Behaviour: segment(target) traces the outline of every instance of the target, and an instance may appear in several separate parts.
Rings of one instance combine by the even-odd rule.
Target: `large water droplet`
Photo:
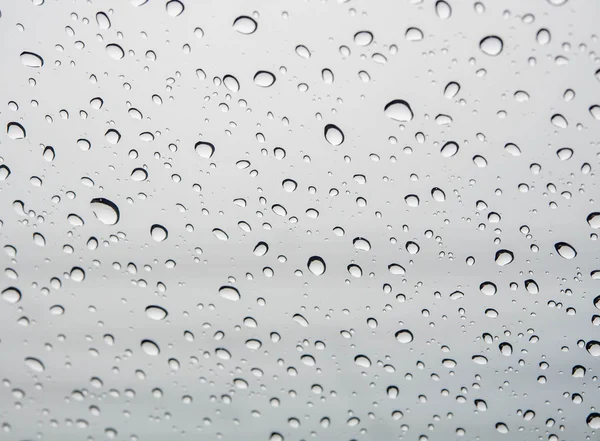
[[[202,141],[200,141],[195,144],[195,150],[198,155],[203,158],[207,159],[211,158],[215,151],[215,149],[214,145],[208,142]]]
[[[8,122],[6,131],[9,138],[15,140],[20,139],[24,139],[26,136],[26,132],[24,127],[20,124],[16,122]]]
[[[108,44],[105,49],[110,58],[117,60],[124,58],[125,54],[124,50],[119,45],[115,44]]]
[[[407,41],[415,42],[417,41],[421,41],[423,38],[423,33],[420,29],[413,27],[411,27],[406,30],[405,37]]]
[[[242,34],[250,34],[254,33],[257,29],[257,22],[250,17],[246,16],[240,16],[234,20],[233,26],[234,30]]]
[[[168,231],[164,226],[157,224],[155,224],[151,226],[150,230],[151,238],[157,242],[161,242],[167,239],[168,237]]]
[[[590,340],[592,341],[588,341],[586,345],[586,349],[592,356],[596,357],[600,357],[600,342],[595,340]]]
[[[33,371],[37,373],[42,373],[45,369],[43,362],[36,358],[30,357],[28,357],[24,359],[25,363],[26,366]]]
[[[326,265],[324,261],[321,257],[317,256],[313,256],[311,257],[310,257],[307,263],[308,268],[311,273],[317,276],[319,276],[325,273],[326,269]]]
[[[14,304],[18,303],[21,299],[21,294],[20,290],[14,287],[10,287],[5,289],[4,289],[0,295],[2,299],[9,303]]]
[[[238,81],[234,76],[230,75],[225,75],[223,78],[223,83],[227,89],[231,91],[232,92],[238,92],[240,88],[239,82]]]
[[[413,119],[414,115],[410,106],[407,102],[403,100],[398,99],[390,102],[384,107],[384,112],[387,117],[396,121],[403,122],[408,122]]]
[[[342,131],[337,126],[332,124],[327,124],[324,129],[324,135],[326,139],[331,145],[336,146],[340,145],[345,141],[345,137]]]
[[[439,18],[443,20],[450,18],[452,13],[452,10],[450,6],[446,1],[442,0],[438,0],[435,5],[435,7],[436,13]]]
[[[405,344],[409,343],[413,341],[413,336],[412,332],[406,329],[403,329],[396,332],[395,337],[398,342]]]
[[[120,217],[120,212],[118,206],[111,201],[107,199],[103,198],[96,198],[91,200],[90,205],[94,214],[99,221],[106,225],[114,225],[119,221]]]
[[[487,36],[481,40],[479,46],[482,52],[490,56],[497,56],[502,52],[503,48],[503,43],[502,39],[496,36]]]
[[[367,31],[359,31],[361,32],[357,32],[354,36],[354,41],[356,45],[361,46],[367,46],[371,44],[373,40],[373,35],[371,32]]]
[[[238,301],[241,297],[241,296],[239,292],[235,287],[229,286],[222,286],[219,290],[219,295],[225,299],[232,301]]]
[[[159,346],[154,342],[150,340],[142,340],[141,344],[141,348],[145,354],[149,355],[150,356],[155,356],[159,355],[160,351]]]
[[[185,8],[183,3],[178,0],[172,0],[167,2],[166,7],[167,14],[172,17],[176,17],[182,14],[183,13]]]
[[[500,266],[505,266],[509,264],[514,260],[514,253],[508,250],[502,249],[503,250],[498,250],[495,255],[495,262]]]
[[[148,317],[153,320],[162,320],[166,318],[168,314],[167,310],[159,306],[155,305],[151,305],[147,307],[146,307],[145,311]]]
[[[440,151],[441,155],[446,158],[452,157],[453,156],[457,154],[459,150],[459,147],[457,143],[452,141],[449,141],[443,145]]]
[[[578,255],[576,251],[572,246],[565,242],[559,242],[554,245],[555,249],[559,255],[565,259],[569,260],[574,258]]]
[[[21,63],[27,67],[38,68],[42,67],[44,63],[43,58],[37,54],[30,52],[22,52],[20,55]]]
[[[589,414],[586,419],[586,422],[589,427],[595,430],[600,429],[600,413],[598,413],[594,412]]]
[[[254,81],[256,85],[266,88],[271,86],[275,83],[276,79],[275,75],[270,72],[266,71],[258,71],[254,76]]]
[[[586,220],[590,227],[594,228],[595,229],[600,229],[600,212],[592,212],[587,216]]]
[[[589,108],[590,115],[591,114],[596,120],[600,120],[600,106],[598,105],[594,105]]]
[[[361,355],[355,356],[354,363],[363,368],[369,368],[371,365],[371,361],[367,356]]]

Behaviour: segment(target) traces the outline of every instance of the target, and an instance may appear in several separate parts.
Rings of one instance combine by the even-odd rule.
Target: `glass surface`
[[[66,441],[224,440],[597,441],[600,435],[600,269],[598,183],[600,132],[600,2],[589,0],[434,0],[267,1],[117,0],[107,1],[7,0],[0,3],[0,243],[4,274],[0,288],[0,439]]]

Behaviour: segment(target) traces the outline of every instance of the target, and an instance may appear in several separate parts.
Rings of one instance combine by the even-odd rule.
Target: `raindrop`
[[[420,29],[413,27],[406,29],[405,37],[407,41],[415,42],[417,41],[421,41],[423,38],[423,33]]]
[[[384,111],[385,115],[389,118],[396,121],[403,122],[408,122],[412,120],[414,115],[412,110],[410,106],[406,101],[397,99],[390,102],[385,106]]]
[[[159,306],[153,305],[149,305],[145,310],[146,314],[150,319],[160,321],[158,320],[162,320],[166,318],[168,314],[167,310]]]
[[[600,212],[593,212],[588,215],[586,220],[590,227],[594,228],[595,229],[600,229]]]
[[[403,330],[400,330],[395,333],[395,337],[397,341],[404,344],[411,343],[413,340],[413,336],[412,332],[406,329],[401,329]]]
[[[37,54],[30,52],[22,52],[20,55],[21,63],[27,67],[38,68],[42,67],[44,65],[44,61],[42,57]]]
[[[355,357],[354,362],[359,366],[363,368],[369,368],[371,365],[371,360],[367,357],[363,355],[359,355]]]
[[[200,141],[195,144],[195,150],[198,155],[203,158],[208,159],[212,157],[215,151],[215,148],[213,144],[207,142],[201,141]]]
[[[514,260],[514,253],[508,250],[502,249],[503,250],[498,250],[495,254],[495,262],[500,266],[505,266],[509,264]]]
[[[497,292],[497,288],[495,284],[491,282],[487,281],[489,282],[485,282],[480,285],[480,290],[484,295],[491,296],[495,295]]]
[[[253,19],[247,16],[240,16],[234,20],[233,26],[234,30],[242,34],[246,34],[246,35],[254,33],[257,29],[257,22]]]
[[[327,124],[324,129],[324,134],[325,138],[331,145],[336,146],[341,145],[344,141],[345,137],[342,131],[336,126],[332,124]]]
[[[443,157],[448,158],[454,156],[458,153],[459,149],[459,147],[457,143],[452,141],[445,143],[441,149],[440,152]]]
[[[588,341],[586,345],[586,349],[592,356],[596,357],[600,357],[600,342],[593,340],[589,341]]]
[[[157,242],[161,242],[167,239],[168,237],[168,231],[164,226],[157,224],[155,224],[151,226],[150,230],[151,238]]]
[[[0,295],[2,299],[9,303],[14,304],[18,303],[21,299],[21,294],[20,290],[14,287],[10,287],[3,290]]]
[[[176,17],[182,14],[185,8],[184,9],[184,4],[178,0],[172,0],[167,2],[166,7],[167,14],[172,17]]]
[[[116,204],[109,200],[104,198],[96,198],[91,200],[90,205],[94,214],[99,221],[106,225],[115,225],[119,221],[120,217],[120,213],[119,209]]]
[[[490,56],[497,56],[502,52],[503,48],[503,40],[496,36],[487,36],[480,41],[479,46],[482,52]]]
[[[453,98],[459,93],[460,89],[460,85],[456,82],[451,82],[446,85],[446,86],[444,90],[444,95],[447,99],[451,99]]]
[[[15,140],[20,139],[24,139],[26,136],[26,131],[24,127],[20,124],[16,122],[8,122],[6,131],[9,138]]]
[[[353,244],[355,248],[356,249],[362,251],[368,251],[371,249],[371,245],[369,241],[367,239],[360,237],[358,237],[353,240]]]
[[[142,168],[136,168],[131,172],[131,177],[133,181],[140,182],[144,181],[148,178],[148,174],[146,170]]]
[[[401,265],[394,263],[395,264],[390,264],[388,267],[389,272],[394,275],[404,275],[405,273],[405,269]]]
[[[145,354],[149,355],[150,356],[155,356],[159,355],[160,351],[159,346],[154,342],[150,340],[142,340],[141,344],[141,348]]]
[[[269,248],[267,244],[264,242],[259,242],[255,247],[253,251],[254,255],[260,257],[264,256],[268,252]]]
[[[101,30],[107,30],[111,27],[111,23],[110,20],[107,15],[103,12],[98,12],[96,15],[96,20],[97,24]]]
[[[105,49],[110,58],[117,60],[124,58],[125,54],[124,50],[119,45],[115,44],[108,44]]]
[[[536,37],[536,41],[541,45],[547,45],[551,40],[551,36],[550,32],[546,29],[542,28],[537,32]]]
[[[589,414],[586,419],[586,422],[589,427],[595,430],[600,429],[600,413],[595,413],[595,412]]]
[[[255,84],[261,87],[266,88],[270,87],[271,86],[275,83],[276,79],[275,74],[274,76],[271,72],[265,71],[258,71],[254,76],[254,80]]]
[[[325,273],[326,269],[326,265],[324,261],[321,257],[317,256],[313,256],[308,259],[307,266],[310,272],[315,275],[319,276]]]
[[[598,105],[594,105],[589,108],[590,115],[591,114],[596,120],[600,120],[600,106]]]
[[[225,75],[223,78],[223,83],[227,89],[231,91],[232,92],[238,92],[240,88],[239,82],[238,81],[234,76],[230,75]]]
[[[562,129],[566,129],[568,127],[568,123],[566,119],[560,114],[554,114],[551,118],[551,122],[554,126]]]
[[[26,366],[33,371],[37,373],[42,373],[45,369],[45,367],[43,363],[39,359],[31,357],[28,357],[24,359]]]
[[[361,46],[367,46],[371,44],[373,40],[373,35],[371,32],[367,31],[359,31],[361,32],[357,32],[354,36],[354,41],[356,45]]]
[[[452,13],[452,10],[450,6],[446,1],[442,0],[438,0],[435,5],[435,10],[438,17],[443,20],[450,18]]]
[[[120,142],[121,136],[120,132],[114,129],[109,129],[105,134],[105,138],[109,143],[114,145]]]
[[[554,245],[555,249],[559,255],[565,259],[569,260],[574,258],[578,255],[576,251],[572,246],[565,242],[559,242]]]
[[[526,290],[531,294],[538,294],[539,292],[539,287],[537,283],[532,279],[529,279],[524,282]]]
[[[225,299],[232,301],[238,301],[241,297],[241,296],[239,292],[235,287],[229,286],[222,286],[219,290],[219,295]]]

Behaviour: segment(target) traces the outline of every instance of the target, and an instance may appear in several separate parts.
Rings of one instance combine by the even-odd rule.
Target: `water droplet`
[[[257,29],[257,22],[253,19],[247,16],[240,16],[234,20],[233,26],[234,30],[242,34],[246,34],[246,35],[254,33]]]
[[[373,40],[373,35],[371,32],[367,31],[359,31],[361,32],[357,32],[354,36],[354,41],[356,45],[361,46],[367,46],[371,44]]]
[[[514,253],[508,250],[502,249],[503,250],[498,250],[495,254],[495,262],[500,266],[505,266],[509,264],[514,260]]]
[[[450,18],[452,13],[452,10],[450,6],[446,1],[442,0],[438,0],[435,5],[435,10],[438,17],[443,20]]]
[[[445,143],[441,149],[440,152],[443,157],[448,158],[454,156],[458,153],[459,149],[459,147],[457,143],[452,141],[448,141],[450,142]]]
[[[222,230],[218,228],[216,228],[212,230],[213,235],[218,239],[222,241],[227,241],[229,238],[229,236]]]
[[[588,215],[586,220],[590,227],[594,228],[595,229],[600,229],[600,212],[593,212]]]
[[[407,102],[403,100],[398,99],[390,102],[384,107],[384,112],[387,117],[396,121],[403,122],[408,122],[412,120],[414,116],[413,112],[410,106]]]
[[[311,54],[310,50],[307,47],[303,45],[297,45],[295,49],[296,54],[301,57],[306,59],[310,58]]]
[[[241,297],[241,296],[239,292],[235,287],[229,286],[222,286],[219,290],[219,295],[225,299],[232,301],[238,301]]]
[[[146,355],[152,356],[156,356],[160,354],[160,350],[158,345],[154,342],[150,340],[142,340],[141,344],[141,348]]]
[[[334,76],[333,72],[329,69],[323,69],[322,72],[322,78],[324,83],[327,84],[333,84],[334,80]]]
[[[22,52],[20,55],[21,63],[27,67],[38,68],[42,67],[44,64],[43,58],[37,54],[30,52]]]
[[[595,412],[589,414],[586,419],[586,422],[589,427],[595,430],[600,429],[600,413],[595,413]]]
[[[594,105],[589,108],[590,115],[591,114],[596,120],[600,120],[600,106],[598,105]]]
[[[208,142],[200,141],[195,144],[195,150],[197,154],[201,157],[206,159],[210,159],[214,153],[215,152],[215,148],[213,144],[212,144]]]
[[[290,193],[295,191],[297,188],[297,184],[294,180],[290,179],[286,179],[282,182],[282,186],[285,191]]]
[[[266,71],[258,71],[254,76],[254,80],[255,84],[261,87],[266,88],[267,88],[271,86],[276,82],[276,78],[275,75],[270,72]]]
[[[105,49],[110,58],[117,60],[124,58],[125,54],[124,50],[119,45],[115,44],[108,44]]]
[[[495,426],[496,430],[500,433],[503,434],[507,434],[509,431],[508,427],[503,423],[497,423]]]
[[[435,201],[439,202],[443,202],[446,200],[446,196],[443,190],[439,189],[441,188],[434,187],[431,191],[431,195]]]
[[[8,122],[6,131],[9,138],[15,140],[20,139],[24,139],[26,136],[26,131],[24,127],[20,124],[16,122]]]
[[[101,30],[107,30],[111,27],[111,23],[109,17],[103,12],[98,12],[96,15],[96,20],[97,24]]]
[[[166,7],[167,14],[172,17],[176,17],[182,14],[183,13],[185,8],[183,3],[178,0],[172,0],[167,2]]]
[[[394,263],[395,264],[390,264],[388,267],[389,272],[394,275],[404,275],[405,273],[405,269],[401,265]]]
[[[21,299],[21,294],[20,290],[14,287],[10,287],[5,289],[4,289],[0,295],[2,299],[9,303],[14,304],[18,303]]]
[[[33,371],[37,373],[39,373],[44,372],[45,368],[43,362],[36,358],[30,357],[28,357],[24,359],[25,363],[26,366]]]
[[[0,181],[4,181],[5,180],[10,176],[11,172],[10,168],[7,166],[3,164],[4,165],[0,165]]]
[[[150,230],[151,238],[157,242],[161,242],[167,239],[168,237],[168,231],[164,226],[157,224],[155,224],[151,226]]]
[[[227,89],[231,91],[232,92],[238,92],[240,88],[239,82],[238,81],[234,76],[230,75],[225,75],[223,78],[223,83]]]
[[[300,314],[295,314],[292,319],[303,327],[308,327],[309,324],[305,317]]]
[[[503,49],[503,41],[499,37],[491,35],[486,37],[481,40],[479,46],[482,52],[490,56],[496,56],[500,54]]]
[[[574,258],[578,255],[576,251],[572,246],[565,242],[559,242],[554,245],[555,249],[559,255],[565,259],[569,260]]]
[[[525,287],[529,294],[538,294],[539,292],[539,287],[537,283],[533,280],[531,279],[527,279],[529,280],[525,280]]]
[[[371,365],[371,360],[367,357],[363,355],[359,355],[355,357],[354,362],[359,366],[363,368],[369,368]]]
[[[541,45],[547,45],[551,40],[551,36],[550,32],[546,29],[542,28],[537,32],[536,37],[536,41]]]
[[[480,355],[475,355],[472,357],[472,361],[477,364],[480,365],[485,365],[488,363],[488,359],[484,356]]]
[[[342,131],[336,126],[332,124],[327,124],[324,129],[324,134],[325,138],[331,145],[336,146],[340,145],[345,141],[345,137]]]
[[[148,178],[148,174],[146,170],[142,168],[136,168],[131,172],[131,177],[133,181],[140,182],[144,181]]]
[[[119,221],[120,217],[120,213],[119,209],[116,204],[109,200],[104,198],[96,198],[91,200],[90,205],[93,212],[97,219],[101,222],[106,225],[115,225]]]
[[[353,277],[357,277],[358,278],[362,277],[362,270],[360,267],[360,266],[353,264],[349,265],[348,264],[347,270]]]
[[[480,286],[480,290],[484,295],[491,296],[495,295],[497,292],[497,288],[495,284],[491,282],[488,281],[483,283]]]
[[[82,282],[85,278],[85,272],[82,268],[78,267],[73,267],[70,272],[70,276],[69,274],[70,279],[76,282]]]
[[[444,90],[444,95],[447,99],[451,99],[453,98],[459,93],[460,89],[460,85],[456,82],[451,82],[446,85],[446,86]]]
[[[588,341],[586,345],[586,349],[592,356],[596,357],[600,357],[600,342],[593,340],[589,341]]]
[[[147,307],[146,307],[145,311],[148,317],[153,320],[162,320],[166,318],[168,314],[167,310],[159,306],[155,305],[151,305]]]
[[[259,242],[255,247],[253,251],[254,255],[260,257],[264,256],[268,252],[269,248],[267,243],[263,242]]]
[[[405,37],[407,41],[415,42],[417,41],[421,41],[423,38],[423,33],[420,29],[413,27],[409,28],[408,28],[405,34]]]
[[[251,350],[257,350],[261,348],[262,344],[260,340],[254,339],[250,339],[245,342],[246,347]]]
[[[413,340],[413,336],[412,332],[406,329],[403,329],[396,332],[395,337],[397,341],[404,344],[411,343]]]
[[[568,127],[568,123],[566,119],[560,114],[554,114],[551,118],[551,122],[554,126],[562,129],[566,129]]]
[[[324,261],[321,257],[317,256],[313,256],[311,257],[310,257],[307,263],[308,268],[311,273],[317,276],[319,276],[325,273],[326,269],[326,265]]]
[[[121,133],[114,129],[109,129],[105,134],[105,139],[111,144],[115,145],[120,142],[121,137]]]
[[[367,239],[360,237],[358,237],[353,240],[353,244],[355,248],[356,249],[362,251],[368,251],[371,249],[371,245],[369,241]]]

